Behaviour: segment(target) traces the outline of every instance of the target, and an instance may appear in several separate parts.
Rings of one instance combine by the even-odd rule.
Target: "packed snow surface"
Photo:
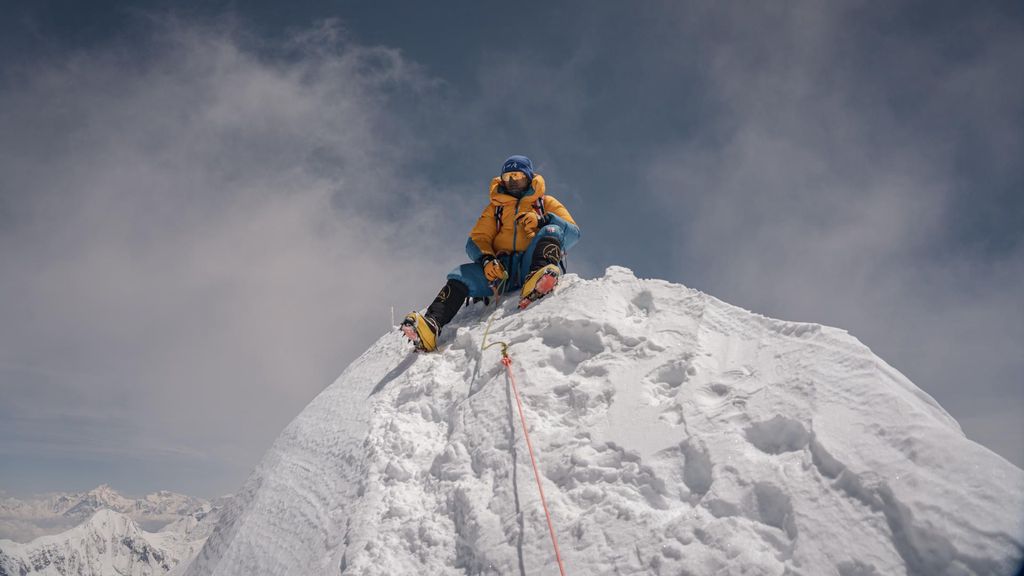
[[[965,437],[956,422],[931,398],[845,331],[818,325],[773,320],[724,303],[698,291],[661,281],[636,279],[627,269],[613,267],[595,281],[566,276],[555,294],[520,312],[510,298],[497,307],[468,307],[444,330],[439,353],[417,355],[397,332],[384,335],[286,428],[221,518],[221,523],[186,573],[190,575],[477,574],[552,574],[558,571],[498,346],[481,351],[487,319],[493,320],[489,341],[507,341],[568,574],[619,574],[876,575],[1011,574],[1024,553],[1024,472]]]

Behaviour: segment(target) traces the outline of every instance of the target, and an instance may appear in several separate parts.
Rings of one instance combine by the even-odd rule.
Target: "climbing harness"
[[[523,431],[531,461],[540,498],[545,515],[556,559],[561,576],[567,575],[561,557],[556,535],[544,492],[540,475],[530,437],[528,433],[528,428],[521,399],[512,369],[512,359],[508,352],[510,344],[502,341],[497,341],[487,344],[487,339],[493,318],[493,312],[485,329],[483,340],[481,344],[482,352],[495,345],[501,346],[502,362],[506,369],[506,376],[515,397]],[[494,287],[496,310],[500,304],[500,294],[508,278],[507,273],[505,277]]]

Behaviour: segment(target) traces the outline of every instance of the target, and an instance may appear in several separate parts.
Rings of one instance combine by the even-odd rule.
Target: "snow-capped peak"
[[[87,520],[97,511],[107,509],[127,514],[145,526],[150,527],[170,522],[184,516],[207,513],[211,508],[211,504],[205,500],[168,491],[159,491],[140,498],[126,498],[106,483],[86,492],[52,494],[25,500],[6,498],[0,501],[0,538],[11,538],[25,542],[43,533],[57,533]]]
[[[132,537],[138,536],[141,532],[136,523],[127,515],[108,509],[103,509],[96,512],[89,520],[78,528],[84,530],[93,535],[100,536],[108,536],[112,535]]]
[[[11,540],[0,544],[0,552],[8,551],[17,543],[30,546],[37,544],[40,537],[73,538],[75,528],[97,521],[97,513],[101,519],[109,519],[105,511],[113,511],[131,518],[134,523],[145,530],[180,533],[177,542],[164,542],[167,548],[174,549],[173,559],[190,558],[194,550],[210,531],[219,505],[200,499],[168,491],[159,491],[138,499],[125,497],[108,485],[104,484],[86,492],[52,494],[27,500],[7,498],[0,502],[0,541]]]
[[[508,343],[567,570],[573,574],[753,574],[862,575],[1007,574],[1024,553],[1024,472],[964,436],[956,422],[931,398],[845,331],[813,324],[773,320],[724,303],[706,294],[662,281],[638,279],[627,269],[613,267],[595,281],[566,276],[556,293],[520,313],[513,302],[467,308],[443,332],[438,353],[415,355],[398,333],[385,334],[285,429],[234,500],[187,575],[529,574],[555,570],[550,542],[497,348],[481,349],[486,325],[491,321],[490,340]]]
[[[84,522],[61,533],[42,536],[27,543],[21,543],[0,539],[0,576],[71,574],[86,576],[104,576],[112,574],[139,576],[162,575],[190,560],[200,549],[216,523],[218,508],[183,517],[167,525],[159,532],[146,532],[129,515],[105,508],[96,512]],[[110,493],[93,496],[109,497]]]
[[[89,575],[116,574],[143,576],[165,574],[178,563],[177,554],[140,529],[129,516],[104,508],[97,512],[82,524],[62,534],[41,537],[28,544],[19,544],[6,540],[0,540],[0,575],[31,574],[85,574]]]
[[[134,511],[135,507],[135,502],[124,497],[108,485],[104,484],[88,492],[75,504],[62,513],[67,516],[78,517],[84,517],[104,509],[121,511],[127,513]]]

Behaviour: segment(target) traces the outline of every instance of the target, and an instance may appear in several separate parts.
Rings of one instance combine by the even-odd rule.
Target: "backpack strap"
[[[499,205],[494,207],[494,215],[496,222],[496,229],[500,232],[502,225],[502,220],[503,206]]]
[[[533,209],[542,217],[546,215],[546,209],[544,204],[544,200],[545,196],[541,195],[533,204]]]

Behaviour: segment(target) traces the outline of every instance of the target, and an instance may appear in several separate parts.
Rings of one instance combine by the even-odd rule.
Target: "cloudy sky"
[[[165,488],[208,497],[235,490],[284,425],[390,326],[390,314],[427,305],[451,267],[463,261],[464,236],[486,202],[486,185],[508,154],[528,154],[579,222],[585,237],[569,257],[572,271],[591,278],[613,264],[696,288],[768,316],[844,327],[934,397],[959,420],[968,436],[1024,467],[1024,173],[1024,4],[1017,2],[537,2],[501,6],[478,2],[307,2],[300,9],[281,2],[98,2],[14,1],[0,23],[0,488],[10,494],[85,489],[105,481],[132,495]]]

